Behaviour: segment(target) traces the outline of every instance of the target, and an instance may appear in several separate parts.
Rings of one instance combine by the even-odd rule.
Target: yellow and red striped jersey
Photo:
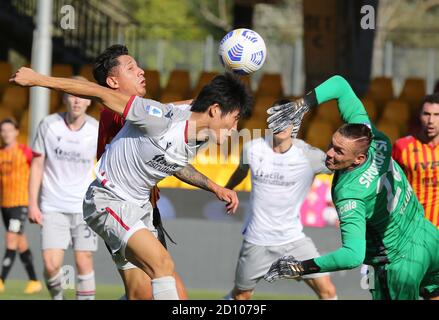
[[[5,207],[28,206],[28,185],[29,181],[30,165],[32,158],[32,150],[25,145],[19,144],[15,144],[14,146],[0,149],[0,183],[1,207]]]
[[[435,225],[439,227],[439,185],[438,181],[439,167],[439,145],[434,145],[421,142],[420,140],[413,136],[406,136],[396,141],[393,147],[392,155],[404,171],[418,199],[423,206],[425,213],[425,217]]]

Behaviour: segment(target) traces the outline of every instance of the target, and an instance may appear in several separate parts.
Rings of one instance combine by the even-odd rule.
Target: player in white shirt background
[[[76,299],[95,299],[95,282],[92,252],[97,250],[97,236],[84,222],[82,214],[82,203],[83,197],[89,185],[93,179],[93,170],[97,144],[98,122],[93,118],[85,114],[91,100],[80,98],[66,93],[62,99],[67,108],[67,112],[48,115],[40,123],[32,147],[34,155],[31,165],[29,188],[29,220],[33,223],[41,224],[42,251],[46,284],[53,299],[58,300],[63,299],[62,276],[61,267],[63,263],[65,251],[72,244],[77,271]],[[86,79],[76,77],[80,82]]]
[[[41,75],[28,68],[21,68],[11,77],[10,82],[23,86],[41,86],[95,99],[114,111],[124,116],[126,122],[123,128],[114,139],[97,165],[97,180],[90,186],[84,201],[84,217],[88,225],[100,235],[115,254],[120,256],[121,263],[131,262],[145,272],[152,280],[152,290],[154,299],[179,299],[173,276],[174,264],[169,254],[155,237],[156,231],[152,224],[152,209],[149,199],[149,191],[158,181],[183,169],[195,154],[198,147],[212,136],[217,144],[221,144],[237,127],[238,120],[249,113],[251,106],[251,97],[245,85],[231,74],[219,75],[203,88],[192,104],[191,111],[177,110],[171,106],[134,96],[130,97],[93,83]],[[219,186],[208,180],[208,187],[219,199],[228,203],[226,207],[229,213],[235,213],[238,205],[238,200],[235,192]]]
[[[235,276],[235,286],[226,299],[247,300],[251,298],[257,284],[269,269],[273,261],[285,255],[292,255],[300,259],[309,259],[319,255],[313,241],[303,233],[303,227],[300,220],[300,208],[313,182],[315,175],[321,173],[331,173],[325,166],[325,153],[299,139],[294,138],[298,130],[293,133],[293,125],[278,133],[249,141],[244,145],[239,166],[230,178],[225,187],[232,189],[240,184],[250,169],[252,185],[250,197],[250,209],[243,226],[243,242],[237,264]],[[320,299],[336,299],[336,290],[330,279],[329,273],[311,277],[304,275],[303,280],[313,289]]]

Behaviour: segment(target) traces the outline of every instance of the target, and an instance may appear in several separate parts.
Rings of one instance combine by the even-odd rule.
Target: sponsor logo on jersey
[[[59,147],[57,147],[53,150],[56,160],[63,161],[79,163],[87,164],[92,162],[92,159],[82,158],[82,156],[80,152],[74,151],[67,151],[63,150]]]
[[[376,152],[372,159],[372,162],[369,168],[363,173],[359,179],[359,183],[366,186],[368,188],[373,180],[378,177],[386,158],[384,154],[387,150],[387,144],[385,141],[381,141],[377,140],[376,143]]]
[[[176,172],[179,168],[179,164],[172,164],[167,162],[164,155],[156,155],[149,161],[145,164],[161,172],[168,174],[172,174]]]
[[[147,105],[146,107],[145,105],[145,110],[149,115],[161,118],[163,115],[163,113],[161,109],[157,107],[151,105]]]
[[[355,200],[349,200],[349,201],[340,206],[337,206],[337,211],[339,215],[340,218],[344,218],[351,215],[353,212],[351,214],[347,215],[346,215],[348,212],[357,208],[357,204]]]
[[[424,170],[428,169],[433,170],[437,167],[439,167],[439,161],[428,161],[424,162],[419,162],[414,164],[414,170],[416,171],[420,169]]]

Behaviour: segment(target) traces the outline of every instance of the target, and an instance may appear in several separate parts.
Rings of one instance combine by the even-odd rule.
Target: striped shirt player
[[[430,143],[423,143],[418,137],[410,135],[397,140],[393,147],[392,155],[404,171],[418,199],[424,208],[426,218],[439,228],[439,145],[434,145]]]
[[[0,185],[1,199],[1,208],[19,207],[22,206],[27,207],[28,203],[28,185],[30,165],[32,158],[32,151],[28,146],[18,143],[10,147],[4,147],[0,149],[0,177],[1,181]]]
[[[12,119],[7,119],[0,121],[0,134],[3,146],[0,150],[0,200],[2,217],[7,233],[5,239],[5,253],[3,258],[0,279],[0,293],[5,291],[5,282],[10,271],[14,263],[17,251],[29,277],[29,281],[24,292],[28,294],[34,293],[42,290],[42,284],[37,279],[34,267],[32,254],[28,246],[28,241],[24,231],[24,227],[28,217],[28,192],[29,184],[30,164],[32,160],[32,151],[28,146],[17,143],[17,137],[19,133],[17,123]]]

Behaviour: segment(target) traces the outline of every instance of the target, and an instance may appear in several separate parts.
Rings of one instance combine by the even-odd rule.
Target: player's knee
[[[18,239],[19,235],[17,233],[7,232],[5,237],[6,247],[11,250],[16,250],[18,247]]]
[[[335,287],[330,280],[325,285],[320,288],[319,287],[319,292],[318,294],[320,299],[332,299],[337,296]]]
[[[44,267],[45,273],[47,276],[52,277],[57,274],[58,274],[61,268],[61,262],[60,264],[57,260],[50,256],[43,256]]]
[[[152,273],[153,273],[151,278],[157,278],[165,276],[169,276],[173,274],[175,265],[170,255],[169,254],[165,254],[160,257],[152,267]]]
[[[93,257],[91,252],[80,252],[82,253],[76,255],[76,266],[79,274],[85,274],[91,272],[93,269]]]

